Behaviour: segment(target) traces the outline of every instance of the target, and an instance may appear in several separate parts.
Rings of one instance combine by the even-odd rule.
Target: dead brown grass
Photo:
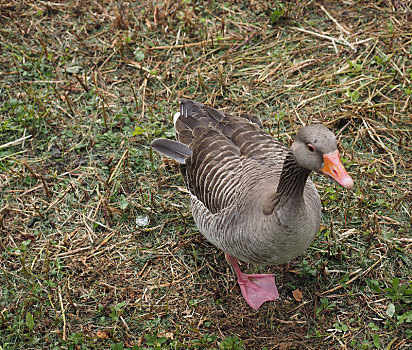
[[[223,4],[213,1],[69,1],[2,1],[0,5],[1,84],[0,169],[0,348],[110,348],[115,346],[153,348],[242,348],[235,342],[242,338],[247,349],[306,349],[369,348],[406,349],[410,344],[410,331],[399,318],[408,312],[410,284],[411,140],[411,5],[395,0],[372,2],[324,2],[302,1],[284,4],[284,15],[272,26],[270,16],[280,2],[240,1]],[[263,116],[267,130],[287,143],[299,126],[317,119],[339,133],[345,159],[358,187],[350,194],[317,177],[325,208],[323,223],[318,239],[304,257],[280,267],[243,267],[275,272],[283,301],[266,305],[256,312],[247,307],[222,254],[198,234],[190,215],[187,198],[176,164],[152,155],[149,144],[154,137],[172,136],[171,116],[182,96],[235,112],[251,112]],[[404,291],[390,291],[397,278]],[[396,312],[390,316],[389,305],[394,304]]]

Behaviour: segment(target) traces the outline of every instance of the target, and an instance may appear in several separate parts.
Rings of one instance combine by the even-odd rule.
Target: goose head
[[[355,186],[353,180],[349,175],[345,169],[340,159],[337,147],[337,141],[335,136],[332,132],[322,125],[315,125],[317,124],[304,127],[299,130],[292,145],[292,152],[298,164],[302,167],[331,177],[342,186],[347,189],[351,189]]]

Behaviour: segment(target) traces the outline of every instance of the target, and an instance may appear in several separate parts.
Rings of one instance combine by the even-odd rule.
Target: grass
[[[396,1],[319,3],[303,0],[292,3],[258,1],[248,2],[186,1],[120,2],[71,0],[7,2],[0,5],[0,92],[0,349],[353,349],[407,349],[411,344],[411,175],[411,84],[412,76],[410,12],[407,2]],[[303,256],[284,266],[242,266],[251,271],[270,271],[276,274],[282,302],[265,304],[258,312],[247,307],[222,253],[203,239],[193,223],[186,191],[177,164],[152,153],[148,144],[156,137],[173,137],[171,117],[183,96],[233,112],[249,112],[262,116],[265,129],[288,144],[299,126],[317,120],[340,134],[341,153],[357,187],[351,193],[314,174],[324,205],[322,224],[317,239]]]

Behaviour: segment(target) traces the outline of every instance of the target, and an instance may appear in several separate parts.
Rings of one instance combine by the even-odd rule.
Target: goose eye
[[[315,152],[315,148],[310,144],[307,145],[307,146],[310,152]]]

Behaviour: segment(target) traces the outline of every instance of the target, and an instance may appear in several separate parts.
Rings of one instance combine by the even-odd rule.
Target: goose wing
[[[176,134],[179,142],[188,145],[192,154],[187,157],[181,167],[182,172],[190,192],[213,214],[231,205],[236,204],[240,196],[261,179],[279,177],[285,156],[288,152],[288,149],[261,129],[262,123],[258,117],[246,114],[235,116],[223,113],[215,109],[190,100],[183,100],[181,106],[181,110],[175,121]]]

